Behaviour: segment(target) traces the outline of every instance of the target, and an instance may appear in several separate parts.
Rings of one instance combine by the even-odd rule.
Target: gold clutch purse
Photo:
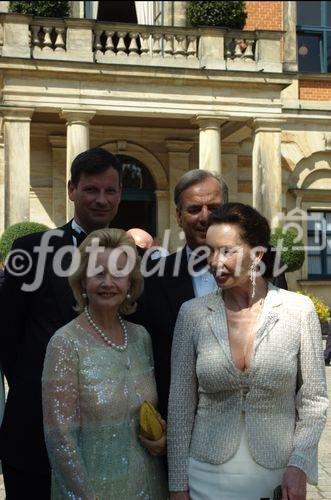
[[[161,416],[150,402],[144,401],[140,408],[140,427],[142,436],[150,440],[155,441],[160,439],[163,434],[163,430],[162,426],[160,422]]]

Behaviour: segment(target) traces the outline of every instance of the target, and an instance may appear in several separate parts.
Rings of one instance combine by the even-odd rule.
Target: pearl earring
[[[255,297],[256,289],[256,266],[255,262],[253,262],[250,267],[250,279],[252,287],[252,291],[251,296],[253,298]]]
[[[131,294],[128,292],[126,295],[126,297],[128,300],[131,299]]]
[[[81,294],[83,299],[87,299],[87,295],[86,292],[82,292],[82,294]]]

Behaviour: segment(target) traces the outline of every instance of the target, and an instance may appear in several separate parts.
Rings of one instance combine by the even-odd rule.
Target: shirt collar
[[[82,232],[86,233],[82,227],[74,220],[76,219],[72,219],[72,221],[71,226],[73,230],[80,234]]]

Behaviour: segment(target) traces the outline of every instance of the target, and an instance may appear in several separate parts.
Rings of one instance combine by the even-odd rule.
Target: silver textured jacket
[[[250,367],[245,373],[237,369],[231,358],[224,304],[220,294],[215,293],[183,303],[176,324],[172,352],[172,370],[168,420],[168,454],[170,491],[184,491],[188,489],[188,456],[203,462],[220,465],[235,455],[240,443],[240,414],[245,411],[246,430],[251,454],[257,463],[269,469],[283,468],[289,465],[296,466],[306,472],[309,481],[315,484],[317,480],[317,449],[319,440],[326,421],[326,412],[328,404],[320,324],[312,302],[307,297],[270,286],[264,303],[260,326],[256,335]]]

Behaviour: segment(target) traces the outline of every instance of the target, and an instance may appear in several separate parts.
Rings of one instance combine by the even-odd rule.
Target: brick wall
[[[331,100],[331,81],[317,80],[299,80],[299,99],[306,100]]]
[[[283,1],[246,1],[246,10],[248,15],[246,21],[245,30],[253,30],[257,29],[266,30],[283,30]]]

